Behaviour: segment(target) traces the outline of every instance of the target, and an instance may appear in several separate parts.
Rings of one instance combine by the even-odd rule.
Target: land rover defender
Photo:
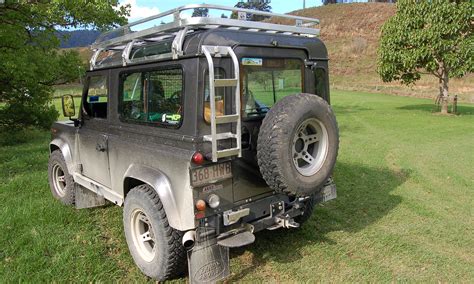
[[[254,243],[256,231],[283,228],[297,228],[310,217],[314,204],[336,198],[336,187],[331,177],[337,156],[339,140],[337,123],[329,102],[328,55],[324,44],[318,37],[317,20],[309,18],[213,5],[187,5],[126,25],[101,35],[91,47],[94,51],[86,77],[79,112],[76,119],[72,96],[63,96],[63,113],[71,120],[53,123],[48,174],[53,196],[65,204],[81,208],[100,206],[110,202],[123,207],[124,231],[131,255],[143,274],[158,280],[170,279],[188,271],[192,282],[214,282],[229,275],[228,249]],[[186,12],[197,8],[230,11],[239,18],[186,17]],[[269,18],[262,22],[253,22],[246,19],[253,14]],[[294,25],[282,24],[278,20],[294,21]],[[168,17],[172,18],[168,23],[160,22]]]

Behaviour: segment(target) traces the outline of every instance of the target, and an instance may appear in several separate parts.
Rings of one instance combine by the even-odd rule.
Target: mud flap
[[[326,183],[321,191],[316,195],[315,196],[315,202],[318,203],[326,202],[333,199],[337,198],[337,191],[336,186],[332,178],[330,178]]]
[[[188,251],[188,267],[190,283],[214,283],[227,277],[230,273],[229,262],[229,248],[221,246],[217,244],[217,239],[206,240],[198,243],[192,248],[194,249]]]
[[[105,205],[106,202],[104,197],[100,196],[88,189],[87,189],[80,185],[76,184],[75,187],[75,205],[76,209],[81,209],[88,208],[97,207]]]

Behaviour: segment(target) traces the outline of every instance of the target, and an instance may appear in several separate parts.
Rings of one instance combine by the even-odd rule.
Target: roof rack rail
[[[246,30],[256,32],[277,33],[281,33],[290,35],[312,37],[319,35],[319,29],[311,27],[318,24],[320,20],[311,18],[246,9],[218,5],[202,4],[192,4],[183,6],[136,21],[104,33],[90,46],[95,51],[90,62],[91,70],[101,68],[108,67],[112,65],[125,65],[162,58],[166,58],[170,57],[176,59],[183,54],[182,46],[186,34],[195,30],[200,29],[226,28],[231,29]],[[139,45],[145,42],[155,42],[174,36],[171,52],[138,60],[134,60],[130,58],[130,53],[134,45]],[[242,20],[225,18],[207,17],[182,17],[181,13],[184,11],[197,9],[204,8],[211,10],[229,11],[237,13]],[[247,14],[257,15],[295,20],[295,26],[263,22],[246,21]],[[96,63],[100,52],[111,51],[122,51],[122,62],[118,63],[101,63],[99,67]],[[136,27],[144,24],[149,26],[155,21],[162,20],[168,16],[173,16],[173,21],[168,23],[161,22],[157,25],[132,32],[132,27]]]

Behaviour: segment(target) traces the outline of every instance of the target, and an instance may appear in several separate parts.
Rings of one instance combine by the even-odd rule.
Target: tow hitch
[[[275,224],[267,228],[267,230],[274,230],[280,228],[297,228],[301,225],[293,220],[293,216],[299,214],[300,202],[304,200],[304,199],[294,203],[293,208],[285,212],[285,203],[282,201],[275,203],[271,204],[270,209],[271,207],[271,213],[269,218],[274,220]]]

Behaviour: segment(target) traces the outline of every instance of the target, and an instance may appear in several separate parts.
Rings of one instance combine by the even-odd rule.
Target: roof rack
[[[183,6],[136,21],[104,33],[92,44],[91,48],[95,51],[90,61],[90,70],[119,65],[125,65],[165,58],[171,58],[176,59],[183,55],[182,45],[187,34],[198,29],[203,29],[226,28],[236,30],[245,30],[254,32],[275,33],[279,33],[298,36],[313,37],[319,35],[319,29],[311,27],[318,24],[320,20],[311,18],[246,9],[218,5],[202,4],[192,4]],[[174,37],[170,51],[165,53],[134,59],[131,54],[132,48],[148,42],[159,42]],[[184,11],[197,9],[202,8],[212,10],[229,11],[237,13],[242,20],[236,19],[209,17],[184,17],[180,14]],[[247,14],[258,15],[269,17],[277,17],[296,21],[294,26],[264,22],[247,21]],[[102,60],[97,64],[99,54],[110,51],[115,52],[121,52],[122,60],[113,62]],[[132,31],[132,27],[136,27],[142,25],[149,26],[141,30]],[[168,23],[163,23],[163,18],[173,16],[173,21]],[[161,20],[160,24],[150,27],[152,23]]]

